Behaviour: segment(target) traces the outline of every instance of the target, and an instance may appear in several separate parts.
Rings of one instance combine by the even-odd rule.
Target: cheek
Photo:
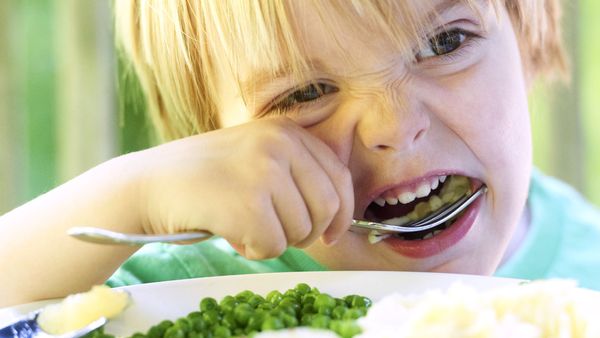
[[[481,107],[478,130],[475,136],[484,141],[491,152],[484,157],[496,168],[511,169],[518,171],[523,168],[528,168],[531,160],[531,150],[530,127],[526,87],[516,42],[514,42],[501,53],[489,58],[488,62],[482,66],[479,76],[474,84],[478,88],[482,88],[479,95],[472,95],[476,107]]]
[[[524,175],[522,168],[528,168],[531,156],[530,126],[525,85],[518,51],[515,43],[503,43],[506,47],[499,53],[494,51],[468,70],[436,84],[435,95],[430,95],[436,100],[426,99],[432,112],[467,145],[470,150],[483,165],[486,172],[495,171],[494,175],[503,170],[509,178],[513,179]]]

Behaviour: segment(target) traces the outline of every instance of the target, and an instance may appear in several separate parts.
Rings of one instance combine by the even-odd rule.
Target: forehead
[[[372,61],[384,54],[407,57],[412,57],[416,46],[433,29],[443,23],[445,14],[473,9],[490,0],[363,0],[359,1],[341,0],[303,0],[305,1],[267,2],[272,8],[262,8],[255,2],[245,10],[252,12],[233,19],[238,25],[228,46],[222,47],[230,57],[214,56],[215,62],[229,61],[229,65],[243,92],[248,91],[259,84],[284,75],[291,75],[301,80],[314,70],[319,69],[334,73],[342,72],[347,73],[348,69],[359,69],[355,60]]]

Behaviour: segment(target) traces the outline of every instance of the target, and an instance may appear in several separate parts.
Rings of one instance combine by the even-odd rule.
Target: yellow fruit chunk
[[[71,295],[64,299],[61,303],[49,305],[43,309],[38,317],[37,321],[41,328],[47,333],[58,335],[77,330],[102,317],[111,318],[115,317],[123,311],[129,302],[129,295],[125,292],[112,289],[104,285],[99,286],[94,286],[89,292]]]

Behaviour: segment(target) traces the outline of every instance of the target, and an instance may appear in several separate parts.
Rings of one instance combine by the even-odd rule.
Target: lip
[[[360,208],[356,209],[360,210],[358,218],[363,218],[367,208],[373,201],[387,191],[396,190],[415,190],[421,183],[432,179],[439,176],[450,176],[452,175],[469,176],[459,171],[447,170],[434,170],[422,176],[403,181],[404,182],[396,183],[386,184],[374,189],[366,195],[366,199],[360,203]]]
[[[393,237],[389,237],[382,242],[400,255],[411,258],[421,259],[430,257],[440,253],[454,245],[464,238],[472,227],[482,207],[485,194],[476,199],[453,224],[453,225],[432,238],[421,240],[405,240]],[[474,184],[481,185],[481,183],[472,183]]]

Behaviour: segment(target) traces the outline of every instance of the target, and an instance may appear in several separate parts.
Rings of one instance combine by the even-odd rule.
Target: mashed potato
[[[502,288],[486,292],[480,292],[460,284],[453,285],[447,292],[432,291],[419,296],[394,294],[386,297],[373,305],[366,317],[358,320],[364,332],[357,338],[388,337],[400,338],[457,337],[475,337],[562,338],[600,338],[600,321],[596,318],[600,311],[600,293],[577,288],[574,282],[561,280],[551,280],[534,282]]]
[[[391,294],[374,303],[366,316],[357,320],[363,332],[353,338],[545,338],[600,338],[600,293],[593,291],[577,288],[575,282],[564,280],[538,281],[481,292],[462,284],[454,284],[445,292],[437,290],[418,295]],[[308,338],[335,337],[334,333],[330,332],[294,329],[259,334],[256,338],[272,338],[287,337]]]
[[[101,286],[94,286],[89,292],[71,295],[64,299],[61,303],[49,305],[43,309],[38,317],[37,321],[40,326],[45,332],[53,334],[61,334],[79,329],[96,320],[102,317],[111,318],[121,313],[125,308],[129,302],[129,295],[122,291],[117,291],[109,288],[108,286],[103,285]]]

